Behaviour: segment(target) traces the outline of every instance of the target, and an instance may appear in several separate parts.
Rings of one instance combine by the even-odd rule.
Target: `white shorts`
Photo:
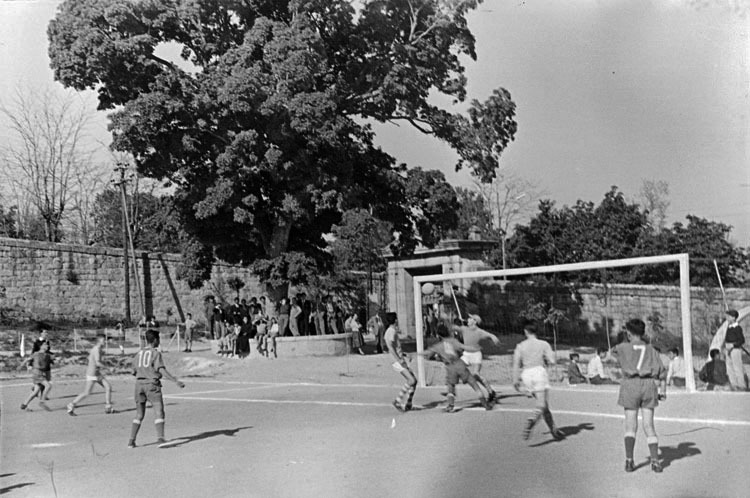
[[[521,379],[525,387],[531,392],[536,392],[543,391],[550,388],[549,380],[547,372],[545,368],[541,366],[524,369],[521,375]]]
[[[461,358],[463,362],[469,365],[481,365],[483,357],[481,351],[473,352],[464,351]]]

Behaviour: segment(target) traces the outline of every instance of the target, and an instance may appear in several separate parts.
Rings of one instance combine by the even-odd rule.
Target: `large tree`
[[[97,89],[100,109],[110,109],[114,148],[133,154],[140,174],[175,184],[175,205],[203,255],[209,246],[217,256],[230,261],[256,261],[258,269],[275,274],[303,255],[317,257],[325,245],[324,237],[346,209],[367,208],[376,217],[392,224],[395,235],[390,248],[399,253],[413,250],[417,243],[435,244],[440,221],[452,204],[432,202],[447,185],[429,172],[415,173],[373,144],[372,122],[405,122],[451,145],[460,155],[456,168],[469,167],[481,180],[493,179],[499,155],[516,134],[515,106],[506,90],[497,88],[485,102],[472,101],[466,116],[436,107],[429,97],[442,94],[458,102],[466,99],[466,80],[460,57],[475,58],[474,41],[465,17],[481,0],[373,0],[354,3],[347,0],[158,1],[66,0],[48,29],[52,67],[59,82],[77,89]],[[158,48],[168,43],[182,46],[181,60],[171,61],[160,56]]]

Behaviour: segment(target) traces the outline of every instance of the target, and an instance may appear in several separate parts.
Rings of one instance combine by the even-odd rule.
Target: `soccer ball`
[[[422,285],[421,290],[423,295],[430,295],[434,292],[435,288],[434,284],[428,282]]]

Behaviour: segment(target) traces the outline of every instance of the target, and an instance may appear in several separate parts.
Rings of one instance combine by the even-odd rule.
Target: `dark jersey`
[[[428,351],[437,355],[443,363],[450,364],[460,359],[461,353],[464,351],[476,352],[480,349],[477,347],[467,347],[456,339],[452,338],[446,338],[428,348]]]
[[[612,351],[620,364],[624,378],[631,378],[638,377],[643,378],[666,379],[667,370],[664,366],[658,353],[650,344],[642,343],[624,342],[615,346]]]
[[[160,369],[165,368],[161,352],[154,348],[149,347],[140,350],[133,358],[133,366],[134,374],[138,380],[148,380],[158,382],[162,376]]]
[[[739,325],[735,323],[729,326],[726,333],[725,338],[725,343],[731,343],[734,347],[738,348],[745,344],[745,340],[743,330]]]
[[[31,363],[33,369],[42,372],[47,372],[51,371],[52,357],[48,352],[37,351],[33,354],[32,358]]]

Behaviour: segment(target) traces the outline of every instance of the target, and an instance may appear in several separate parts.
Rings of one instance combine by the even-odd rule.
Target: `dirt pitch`
[[[458,390],[459,413],[443,414],[439,364],[430,364],[427,375],[438,385],[417,390],[415,401],[421,409],[401,415],[390,404],[400,386],[400,377],[391,370],[387,355],[284,359],[219,359],[204,350],[196,353],[166,353],[169,369],[188,384],[183,391],[165,381],[167,436],[174,444],[169,448],[156,448],[152,411],[148,412],[134,449],[125,448],[135,408],[132,399],[133,380],[125,376],[112,377],[116,414],[106,416],[100,389],[84,401],[73,418],[65,413],[65,406],[83,386],[82,378],[64,374],[83,375],[84,366],[71,366],[69,371],[53,373],[52,412],[43,411],[32,401],[30,413],[18,409],[29,388],[29,378],[11,377],[0,382],[1,415],[0,494],[12,497],[191,497],[214,496],[261,497],[454,497],[458,496],[547,497],[745,497],[750,495],[750,394],[671,392],[656,414],[665,473],[653,474],[646,463],[647,448],[641,431],[636,446],[637,471],[629,475],[623,471],[622,412],[616,404],[616,386],[556,387],[551,394],[551,405],[557,422],[568,438],[555,443],[544,427],[537,427],[530,441],[521,441],[520,430],[533,402],[505,385],[498,386],[502,399],[490,413],[477,406],[473,391],[463,385]],[[497,366],[493,376],[499,378],[506,370]]]

